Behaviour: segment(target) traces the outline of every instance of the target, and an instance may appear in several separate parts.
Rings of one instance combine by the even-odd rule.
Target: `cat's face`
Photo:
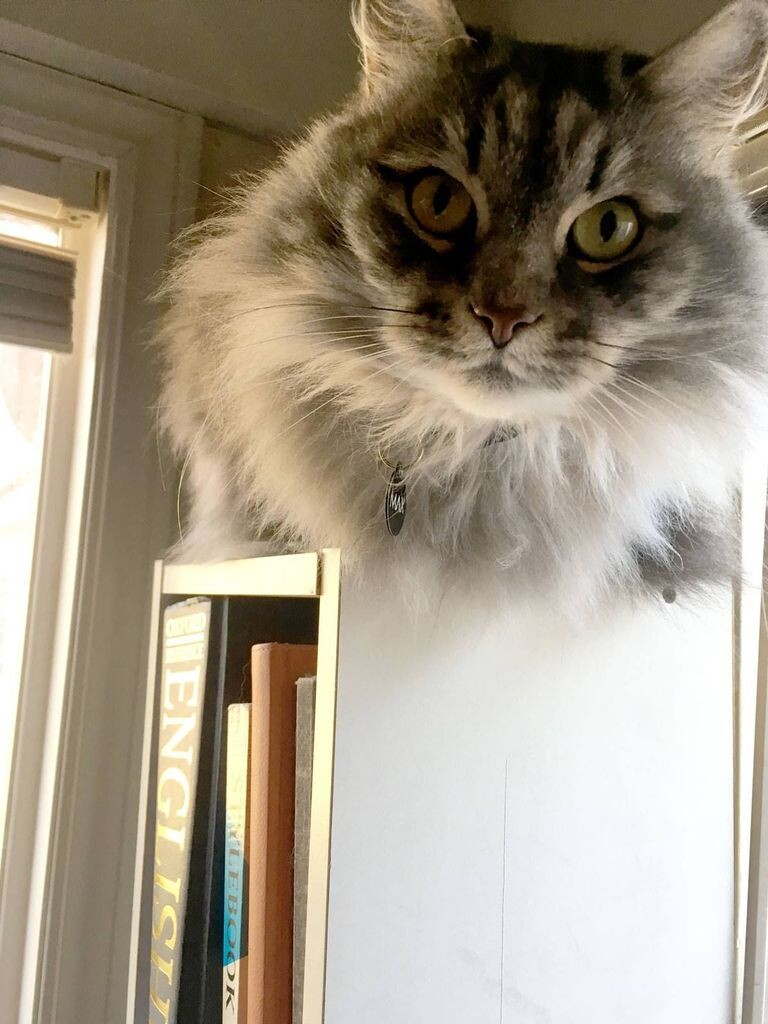
[[[472,416],[512,422],[567,413],[585,397],[625,372],[674,366],[675,358],[732,321],[740,296],[723,281],[746,281],[741,269],[749,257],[744,212],[718,154],[727,144],[725,133],[702,136],[695,124],[686,133],[684,120],[669,101],[669,74],[633,55],[594,53],[521,43],[443,24],[444,42],[435,50],[424,49],[418,62],[390,63],[360,102],[352,106],[328,136],[327,193],[333,197],[327,216],[342,225],[342,235],[333,237],[351,290],[377,307],[408,312],[383,314],[380,338],[391,355],[392,375],[433,392]],[[445,3],[424,1],[438,25],[450,14]]]
[[[575,587],[588,595],[615,580],[635,583],[639,576],[710,578],[723,547],[707,524],[731,512],[731,483],[740,469],[744,440],[761,432],[765,405],[768,242],[737,187],[732,158],[736,124],[764,102],[768,43],[768,0],[735,0],[695,35],[645,64],[636,57],[536,46],[465,29],[450,0],[359,0],[357,25],[365,69],[360,91],[342,108],[316,125],[202,237],[170,279],[171,309],[163,336],[166,357],[165,418],[192,478],[196,505],[187,558],[232,557],[266,529],[306,549],[335,545],[407,580],[447,573],[463,587],[495,577],[539,587],[560,580],[570,605]],[[407,477],[408,521],[396,544],[382,518],[383,491],[397,464]]]

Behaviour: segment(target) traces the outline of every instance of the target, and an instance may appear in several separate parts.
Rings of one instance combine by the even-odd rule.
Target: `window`
[[[0,694],[5,712],[0,720],[0,836],[4,833],[19,696],[23,678],[27,642],[53,647],[53,621],[30,613],[30,587],[35,556],[47,546],[41,532],[45,524],[40,512],[43,481],[59,468],[76,463],[75,426],[71,412],[80,404],[79,416],[89,421],[93,378],[88,372],[93,344],[85,327],[87,316],[79,315],[74,339],[71,292],[77,259],[85,260],[94,235],[87,225],[96,212],[66,210],[60,200],[9,187],[0,180],[0,452],[0,565]],[[71,492],[72,477],[54,490],[48,517],[59,523],[80,512]],[[98,294],[85,295],[87,281],[81,280],[76,296],[80,314],[100,298]],[[57,403],[51,402],[52,387],[63,393]],[[56,566],[47,571],[51,580],[57,577]],[[70,246],[65,260],[64,239]]]
[[[131,935],[152,564],[170,542],[174,497],[163,489],[154,440],[155,366],[145,343],[156,311],[150,303],[172,240],[194,212],[201,128],[199,119],[0,53],[0,245],[45,255],[69,253],[77,268],[70,347],[52,327],[42,343],[29,336],[0,345],[0,488],[9,487],[8,503],[0,496],[0,683],[6,715],[0,716],[0,793],[6,809],[0,823],[0,1017],[21,1024],[76,1024],[88,1020],[125,1021],[131,962]],[[0,335],[5,315],[18,316],[0,303]],[[17,692],[15,715],[7,697],[10,690]],[[49,303],[49,327],[58,320]],[[0,279],[0,300],[10,284]]]
[[[9,342],[0,328],[0,451],[4,452],[0,466],[0,564],[4,565],[0,579],[0,691],[4,712],[0,720],[0,835],[4,829],[17,703],[23,663],[24,641],[27,634],[28,601],[34,551],[52,364],[54,359],[65,357],[40,348]],[[0,186],[0,244],[5,238],[53,248],[61,247],[62,228],[53,222],[26,215],[12,203],[23,200],[22,194]],[[30,205],[34,205],[38,197],[30,196]]]

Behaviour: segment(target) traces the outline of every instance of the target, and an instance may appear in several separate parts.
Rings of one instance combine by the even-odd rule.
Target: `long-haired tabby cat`
[[[192,490],[191,518],[179,554],[190,560],[243,556],[267,535],[278,550],[341,545],[349,564],[405,579],[480,587],[499,581],[513,591],[555,593],[587,601],[618,588],[659,592],[717,582],[731,573],[728,538],[734,484],[745,447],[758,431],[765,398],[768,246],[739,193],[732,165],[736,124],[761,104],[768,38],[768,5],[762,0],[733,2],[694,36],[650,61],[632,53],[532,44],[463,24],[450,0],[363,0],[354,17],[364,65],[360,88],[339,111],[317,122],[265,177],[245,189],[229,214],[208,225],[177,266],[168,285],[171,307],[162,332],[165,418]],[[385,493],[397,468],[395,499],[408,490],[400,535],[390,535],[384,515]]]

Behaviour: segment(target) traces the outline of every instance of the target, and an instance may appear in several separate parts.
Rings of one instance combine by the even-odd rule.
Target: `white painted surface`
[[[726,1024],[731,993],[732,887],[731,601],[697,614],[673,608],[624,613],[581,632],[550,617],[492,624],[477,631],[460,611],[443,607],[438,618],[413,625],[407,615],[348,590],[343,599],[329,930],[326,1024],[391,1024],[497,1022],[508,1024]]]

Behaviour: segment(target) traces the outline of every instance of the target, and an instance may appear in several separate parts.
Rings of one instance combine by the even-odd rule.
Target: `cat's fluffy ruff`
[[[375,76],[387,67],[386,88],[377,81],[338,114],[316,125],[265,179],[244,190],[231,213],[200,232],[168,283],[172,306],[162,333],[165,377],[162,412],[192,488],[192,516],[178,555],[191,561],[249,554],[266,534],[277,549],[340,546],[349,566],[388,574],[428,595],[434,585],[555,594],[568,606],[582,605],[611,590],[669,577],[674,587],[694,586],[727,576],[726,528],[743,451],[759,433],[765,401],[766,245],[726,167],[701,172],[703,146],[727,147],[727,135],[680,141],[679,84],[657,89],[653,64],[639,72],[619,55],[589,55],[604,82],[581,82],[593,64],[566,51],[539,48],[543,68],[531,67],[536,49],[478,34],[459,40],[450,17],[430,62],[408,63],[405,21],[385,64],[379,36]],[[371,169],[372,162],[434,165],[465,177],[474,85],[497,71],[472,187],[485,243],[473,270],[487,287],[501,287],[500,275],[543,295],[552,325],[533,334],[518,354],[532,379],[517,389],[483,387],[470,375],[484,339],[461,319],[467,296],[457,278],[416,260],[391,224],[402,212]],[[602,294],[576,278],[550,286],[561,266],[550,251],[585,201],[584,181],[603,150],[607,194],[641,194],[660,222],[682,221],[683,229],[667,228],[637,278]],[[504,248],[512,235],[493,231],[505,216],[504,177],[517,187],[522,172],[503,149],[502,134],[533,146],[538,83],[562,67],[565,52],[575,73],[551,99],[550,159],[560,168],[547,184],[527,180],[531,211],[520,229],[517,264]],[[388,537],[382,505],[388,473],[381,459],[408,463],[408,514],[401,537]],[[733,25],[752,42],[739,51],[765,52],[764,5],[741,3],[728,9]],[[497,428],[514,425],[518,438],[484,447]],[[447,4],[424,0],[434,29]],[[389,1],[388,17],[421,3]],[[664,81],[673,80],[674,54],[663,56]],[[428,308],[435,297],[439,312],[393,313]],[[391,81],[401,56],[404,81]],[[708,223],[694,204],[709,203]]]

